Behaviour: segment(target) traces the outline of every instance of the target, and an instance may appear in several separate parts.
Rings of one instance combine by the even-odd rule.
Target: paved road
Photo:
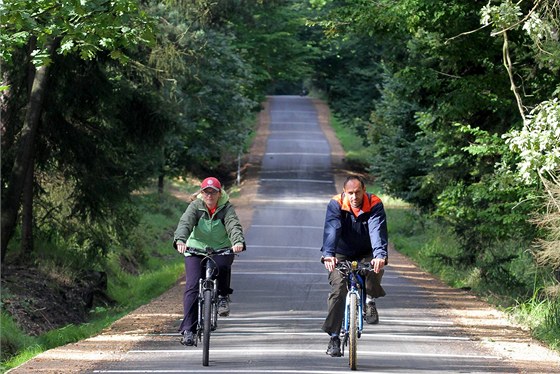
[[[328,198],[336,193],[333,180],[329,145],[319,126],[316,112],[309,98],[296,96],[272,97],[270,104],[270,132],[260,174],[260,182],[252,224],[246,231],[248,251],[239,256],[234,264],[232,284],[234,290],[231,316],[219,319],[219,328],[211,337],[210,367],[201,367],[201,348],[186,348],[179,345],[175,326],[165,335],[144,340],[125,356],[125,360],[98,367],[95,373],[135,373],[142,372],[165,373],[333,373],[349,370],[347,357],[333,358],[325,354],[328,338],[320,329],[325,313],[328,288],[326,271],[319,262],[323,220]],[[396,373],[517,372],[504,361],[480,347],[478,343],[462,335],[452,321],[441,317],[433,307],[427,291],[414,285],[389,266],[385,272],[384,283],[388,296],[377,301],[381,324],[367,327],[358,344],[358,371]]]

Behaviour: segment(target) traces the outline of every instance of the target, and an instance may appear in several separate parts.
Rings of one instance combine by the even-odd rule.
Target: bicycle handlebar
[[[187,248],[184,253],[187,253],[195,255],[225,255],[232,254],[234,253],[232,248],[230,247],[221,248],[215,249],[216,248],[207,247],[203,249],[191,247],[187,247]]]
[[[344,261],[340,261],[337,263],[335,268],[342,271],[346,271],[355,270],[359,271],[363,270],[372,271],[373,269],[371,263],[365,263],[353,261],[345,260]],[[356,262],[356,266],[354,269],[353,262]]]
[[[352,263],[356,262],[357,266],[355,270],[365,270],[372,271],[373,269],[371,263],[364,263],[356,261],[345,260],[339,260],[334,268],[343,271],[353,270]],[[324,257],[321,258],[321,263],[324,263]]]

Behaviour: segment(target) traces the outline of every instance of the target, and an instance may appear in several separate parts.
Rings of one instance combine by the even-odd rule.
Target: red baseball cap
[[[217,179],[213,177],[208,177],[202,181],[201,188],[201,190],[203,190],[207,188],[211,188],[217,191],[220,191],[221,189],[221,184],[218,179]]]

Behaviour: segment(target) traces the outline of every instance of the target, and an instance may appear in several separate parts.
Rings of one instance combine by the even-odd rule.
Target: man
[[[234,208],[229,201],[229,195],[223,190],[220,181],[213,177],[208,177],[201,183],[199,197],[191,202],[181,217],[174,235],[173,247],[180,253],[184,254],[185,272],[185,291],[183,297],[184,318],[179,328],[181,335],[181,344],[188,346],[194,346],[197,327],[199,280],[203,272],[206,247],[217,249],[231,247],[234,253],[239,253],[245,249],[245,241],[242,227]],[[230,287],[231,266],[234,259],[234,254],[214,256],[213,259],[219,270],[218,277],[218,313],[222,316],[228,316],[230,311],[228,299],[233,290]],[[189,248],[200,250],[200,255],[193,255],[185,251]]]
[[[360,177],[351,175],[347,178],[343,187],[343,193],[332,198],[327,207],[323,236],[322,257],[325,267],[329,272],[329,282],[331,286],[331,291],[328,297],[328,314],[322,328],[326,332],[331,336],[326,353],[333,357],[341,357],[340,340],[339,335],[344,316],[344,308],[347,291],[346,279],[335,268],[338,261],[345,260],[364,262],[370,262],[373,270],[367,274],[365,282],[367,295],[365,319],[367,324],[377,324],[379,320],[374,298],[385,296],[385,292],[381,285],[381,281],[388,256],[387,246],[388,240],[386,216],[382,202],[377,196],[366,192],[364,180]]]

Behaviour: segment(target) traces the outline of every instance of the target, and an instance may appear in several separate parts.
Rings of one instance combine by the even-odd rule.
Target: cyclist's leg
[[[188,331],[196,332],[196,327],[198,315],[198,300],[199,282],[202,272],[202,258],[198,256],[185,256],[185,278],[186,282],[185,287],[185,291],[183,296],[184,318],[179,328],[179,332]]]
[[[385,291],[381,285],[382,278],[384,273],[384,268],[378,273],[371,271],[367,272],[365,281],[366,285],[366,294],[373,298],[377,298],[382,297],[386,295]],[[370,262],[372,259],[372,257],[367,257],[362,260],[362,262]]]
[[[333,270],[328,277],[331,288],[328,298],[328,313],[322,327],[322,330],[330,334],[339,334],[344,317],[344,309],[347,292],[346,279],[339,271]],[[345,260],[345,256],[336,254],[338,260]]]
[[[381,284],[382,279],[384,272],[384,268],[378,273],[371,271],[366,275],[366,291],[367,295],[371,297],[376,298],[382,297],[386,295],[385,291]]]
[[[230,288],[231,278],[231,268],[234,258],[234,253],[229,255],[222,255],[214,256],[213,258],[218,268],[219,273],[217,277],[218,283],[218,296],[227,296],[234,291]]]

